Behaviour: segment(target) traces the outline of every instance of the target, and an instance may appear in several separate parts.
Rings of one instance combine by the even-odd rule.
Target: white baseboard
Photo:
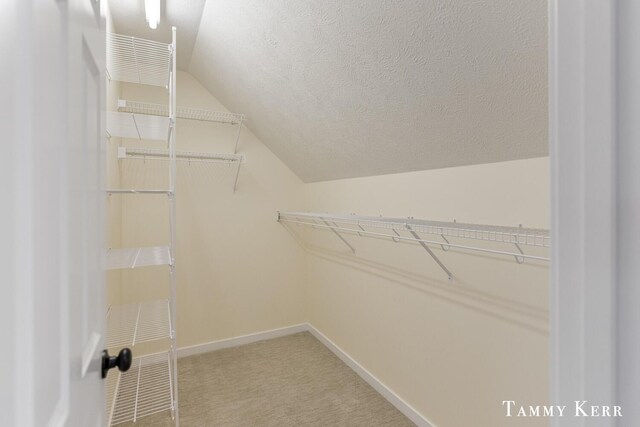
[[[178,358],[185,357],[238,346],[308,331],[380,394],[402,413],[419,427],[436,427],[415,409],[401,398],[339,347],[312,325],[305,323],[276,329],[225,339],[178,349]]]
[[[428,420],[414,408],[406,402],[372,374],[312,325],[308,324],[308,331],[322,343],[373,388],[409,419],[419,427],[435,427],[435,425]]]
[[[244,335],[240,336],[211,342],[191,346],[183,347],[178,349],[178,358],[185,357],[243,345],[293,334],[306,331],[308,330],[308,324],[305,323],[296,325]]]

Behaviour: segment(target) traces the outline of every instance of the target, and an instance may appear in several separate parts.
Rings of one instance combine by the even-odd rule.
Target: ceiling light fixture
[[[145,8],[146,20],[148,24],[151,29],[156,29],[160,21],[161,9],[160,0],[145,0]]]

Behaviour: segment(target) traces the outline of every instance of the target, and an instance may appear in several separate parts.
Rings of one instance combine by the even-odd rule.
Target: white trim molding
[[[233,347],[304,332],[309,332],[381,395],[403,414],[419,427],[436,427],[431,422],[381,381],[322,333],[309,323],[305,323],[259,332],[197,345],[185,347],[178,349],[178,357],[185,357]]]
[[[266,340],[285,336],[307,331],[309,327],[307,323],[294,325],[240,336],[180,348],[178,348],[178,358],[190,356],[243,345]]]
[[[373,388],[409,419],[419,427],[436,427],[431,422],[381,381],[322,333],[310,324],[308,324],[308,331],[323,344]]]
[[[615,298],[614,281],[614,137],[613,120],[614,15],[613,1],[554,0],[550,4],[549,76],[550,80],[550,144],[552,195],[552,250],[550,304],[551,324],[551,404],[560,405],[584,399],[597,405],[615,405],[614,363]],[[552,418],[552,426],[587,426],[588,421],[574,417]],[[598,418],[600,426],[614,426],[615,419]]]

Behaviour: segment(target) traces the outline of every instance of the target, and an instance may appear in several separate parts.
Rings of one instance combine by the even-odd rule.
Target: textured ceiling
[[[510,160],[547,155],[547,4],[545,0],[415,0],[393,1],[349,0],[301,1],[273,0],[207,0],[189,71],[230,109],[248,114],[248,127],[305,182]]]
[[[144,8],[144,0],[108,0],[113,19],[114,26],[117,33],[168,43],[171,43],[171,26],[177,26],[177,48],[178,54],[177,65],[180,70],[188,70],[193,49],[196,39],[204,5],[206,0],[161,0],[161,21],[156,30],[151,30],[146,23]]]

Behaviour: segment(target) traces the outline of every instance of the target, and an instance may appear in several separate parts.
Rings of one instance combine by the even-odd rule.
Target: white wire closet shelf
[[[162,189],[107,189],[106,191],[108,195],[115,194],[158,194],[171,195],[173,191]]]
[[[177,106],[176,114],[177,118],[235,125],[241,124],[244,120],[244,114],[226,112],[181,106]],[[118,110],[121,112],[133,113],[157,116],[168,117],[169,113],[169,109],[167,105],[161,104],[118,99]]]
[[[285,212],[279,212],[279,220],[289,222],[307,220],[309,225],[317,225],[313,220],[324,220],[334,223],[348,225],[358,228],[358,226],[400,231],[407,231],[407,224],[415,231],[420,233],[467,239],[480,240],[543,247],[550,247],[550,235],[549,230],[518,227],[501,226],[434,221],[410,218],[401,218],[379,217],[352,215],[337,215],[321,213]],[[354,233],[362,230],[353,229]]]
[[[188,151],[176,151],[176,160],[183,161],[196,161],[231,164],[234,163],[238,164],[244,162],[244,156],[239,154],[204,152]],[[169,160],[169,151],[162,149],[150,149],[119,147],[118,154],[118,159],[133,158],[144,159]]]
[[[186,151],[175,151],[175,161],[214,163],[220,163],[230,165],[236,165],[235,175],[233,187],[233,193],[236,191],[241,166],[245,159],[243,155],[238,154],[202,152]],[[118,159],[132,159],[153,160],[170,161],[169,151],[161,149],[144,149],[138,148],[118,147]]]
[[[525,254],[522,246],[550,248],[550,234],[548,230],[528,228],[434,221],[410,218],[398,218],[302,212],[278,212],[278,221],[282,223],[313,227],[313,228],[330,230],[355,254],[355,249],[342,234],[383,238],[396,242],[419,243],[452,280],[453,276],[430,248],[433,247],[447,251],[452,248],[514,257],[518,263],[522,263],[527,259],[542,261],[549,261],[548,257],[537,255]],[[515,250],[482,247],[466,241],[480,241],[512,245]],[[427,239],[422,237],[423,233],[435,237]]]
[[[164,299],[133,304],[119,305],[110,305],[107,312],[107,331],[106,348],[118,348],[130,346],[134,346],[139,343],[172,338],[172,330],[170,316],[170,304],[168,299]]]
[[[170,134],[170,120],[166,117],[152,116],[141,114],[107,111],[106,130],[109,137],[117,137],[142,140],[152,140],[167,141]]]
[[[120,269],[130,269],[139,267],[161,265],[171,265],[172,260],[169,247],[165,246],[158,246],[154,247],[129,248],[121,249],[109,249],[107,255],[106,270]]]
[[[136,421],[141,418],[152,414],[169,410],[174,411],[173,400],[173,382],[171,353],[167,352],[140,357],[133,359],[132,365],[128,371],[123,373],[112,369],[107,378],[106,391],[108,405],[108,425],[116,425],[127,422]]]
[[[107,76],[112,80],[165,87],[169,86],[170,73],[172,65],[172,45],[113,33],[107,33]]]

